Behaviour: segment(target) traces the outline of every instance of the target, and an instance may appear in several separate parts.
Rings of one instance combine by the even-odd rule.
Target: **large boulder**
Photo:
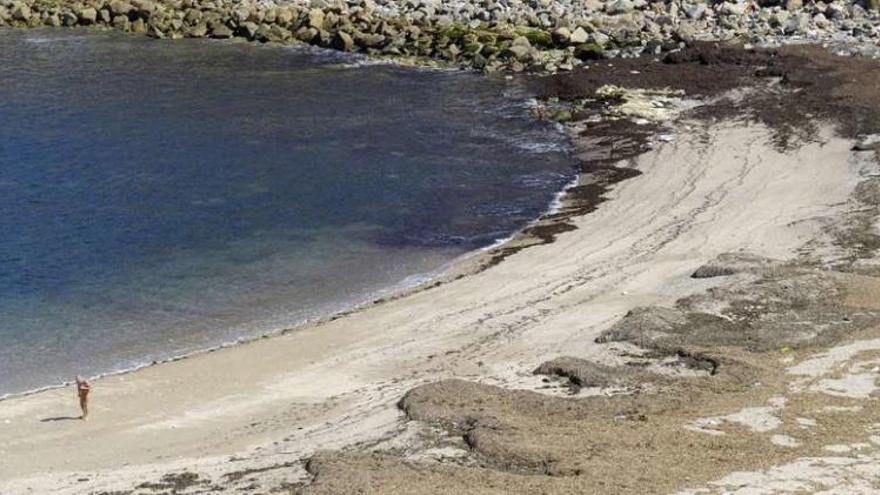
[[[254,40],[259,29],[259,25],[253,22],[244,22],[239,25],[239,34],[250,40]]]
[[[355,33],[354,39],[358,46],[365,48],[372,48],[376,49],[382,47],[386,40],[386,37],[380,34],[362,33]]]
[[[604,58],[604,51],[601,45],[594,43],[584,43],[579,45],[575,49],[574,54],[576,58],[586,61],[589,60],[596,60]]]
[[[280,8],[276,10],[275,18],[275,23],[283,27],[287,27],[291,25],[295,17],[293,11],[289,8]]]
[[[11,14],[13,20],[24,22],[29,22],[31,15],[31,9],[26,3],[22,2],[17,2],[12,5]]]
[[[734,16],[736,17],[745,15],[749,8],[749,4],[742,2],[724,2],[721,7],[721,13],[730,16]]]
[[[195,38],[201,38],[207,36],[208,32],[207,24],[200,23],[185,29],[184,34],[186,37]]]
[[[314,29],[320,30],[324,29],[325,17],[325,13],[320,8],[314,8],[309,10],[307,14],[307,25]]]
[[[123,15],[127,16],[135,9],[130,3],[123,0],[112,0],[109,5],[110,12],[115,16]]]
[[[211,38],[224,39],[229,38],[233,36],[233,31],[226,25],[221,23],[217,23],[211,27],[210,34]]]
[[[60,18],[62,25],[67,27],[71,27],[76,25],[78,21],[77,16],[73,12],[67,11],[61,12]]]
[[[131,32],[135,33],[142,34],[147,32],[147,28],[146,24],[143,19],[139,18],[134,20],[131,24]]]
[[[517,61],[527,61],[534,50],[527,38],[521,36],[514,39],[510,47],[506,50],[507,56]]]
[[[564,26],[558,28],[554,30],[552,34],[554,42],[558,44],[567,44],[571,37],[572,33],[570,29]]]
[[[146,17],[150,17],[157,12],[159,8],[153,1],[149,0],[132,0],[131,3],[134,8],[138,11],[141,16]]]
[[[77,16],[81,24],[86,25],[91,25],[97,23],[98,13],[96,9],[92,7],[86,7],[81,9],[77,12]]]
[[[629,0],[618,0],[611,3],[606,6],[606,10],[609,14],[613,15],[617,15],[627,13],[633,11],[634,7],[633,3]]]
[[[125,31],[129,30],[130,26],[129,18],[125,15],[115,15],[111,21],[111,25],[116,29],[120,30]]]
[[[339,31],[334,38],[333,45],[336,49],[349,52],[355,50],[356,46],[355,42],[351,35],[343,31]]]
[[[589,33],[581,27],[577,27],[574,31],[572,31],[568,41],[572,44],[576,45],[584,43],[588,41],[589,37]]]

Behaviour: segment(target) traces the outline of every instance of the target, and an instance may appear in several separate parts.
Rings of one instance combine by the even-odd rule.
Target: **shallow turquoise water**
[[[358,66],[353,59],[323,52],[204,41],[160,42],[141,38],[54,31],[0,31],[0,260],[0,395],[66,381],[76,374],[89,375],[117,370],[293,325],[367,300],[380,292],[436,270],[456,257],[506,236],[540,214],[574,173],[564,139],[555,129],[529,120],[524,103],[529,94],[516,83],[464,73],[419,71],[385,66]]]

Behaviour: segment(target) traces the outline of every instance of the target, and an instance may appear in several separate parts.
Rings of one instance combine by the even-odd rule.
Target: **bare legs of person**
[[[90,383],[80,376],[76,376],[76,382],[77,392],[82,413],[80,417],[82,420],[86,420],[88,416],[88,401],[91,388]]]
[[[80,406],[82,413],[80,417],[82,420],[86,420],[88,416],[88,396],[85,394],[80,396],[79,400]]]

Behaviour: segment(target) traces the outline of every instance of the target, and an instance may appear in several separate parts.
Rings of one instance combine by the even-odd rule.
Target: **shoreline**
[[[868,43],[880,39],[880,30],[870,28],[880,20],[880,6],[873,0],[861,2],[837,1],[821,5],[792,0],[784,4],[739,2],[708,5],[687,2],[675,5],[637,0],[618,0],[614,2],[577,2],[553,0],[537,4],[517,2],[478,4],[468,0],[439,3],[429,0],[401,3],[394,0],[358,0],[350,3],[333,0],[305,1],[232,2],[227,0],[196,7],[167,0],[85,0],[80,4],[61,0],[17,0],[0,9],[0,26],[107,29],[140,34],[160,39],[199,38],[238,38],[265,43],[308,44],[348,52],[356,52],[405,64],[445,65],[471,68],[487,72],[568,72],[608,58],[663,55],[699,41],[735,41],[767,46],[788,39],[803,39],[815,43]]]
[[[290,455],[283,454],[304,442],[295,452],[309,445],[320,445],[324,448],[338,445],[331,440],[335,431],[345,438],[346,422],[337,423],[333,426],[321,426],[323,418],[348,416],[362,407],[356,405],[365,400],[370,404],[365,412],[357,413],[358,421],[366,421],[366,426],[373,424],[370,419],[372,409],[389,401],[390,412],[401,392],[427,378],[429,383],[437,374],[429,371],[436,366],[427,363],[436,362],[447,370],[441,376],[455,369],[453,375],[504,375],[505,363],[510,359],[514,361],[525,359],[525,364],[551,356],[556,353],[551,350],[561,344],[571,352],[571,345],[565,345],[566,338],[556,339],[553,335],[560,337],[574,329],[566,330],[562,327],[542,325],[530,331],[526,340],[513,348],[514,354],[509,357],[500,356],[486,360],[488,368],[465,364],[479,355],[491,356],[496,345],[487,341],[489,348],[476,354],[472,351],[461,354],[444,355],[444,349],[454,350],[474,339],[462,333],[479,328],[470,325],[461,330],[453,331],[450,335],[462,334],[448,342],[431,342],[438,337],[416,333],[417,338],[428,341],[419,343],[406,336],[410,331],[397,326],[389,326],[389,334],[371,336],[369,330],[373,324],[386,320],[375,320],[377,314],[394,315],[394,319],[411,319],[409,306],[416,303],[416,309],[434,306],[438,291],[458,301],[460,297],[467,298],[472,290],[450,284],[433,292],[426,291],[370,308],[364,311],[307,330],[252,343],[246,346],[236,346],[218,353],[206,354],[174,363],[149,368],[128,376],[105,379],[97,384],[95,390],[105,397],[95,396],[96,411],[93,419],[86,424],[63,423],[37,423],[33,426],[45,432],[34,437],[28,436],[29,441],[37,441],[44,433],[67,431],[74,435],[85,435],[92,443],[104,438],[130,438],[137,442],[151,442],[145,446],[149,450],[155,434],[160,442],[171,442],[169,435],[175,435],[180,437],[159,451],[180,449],[181,454],[174,455],[170,459],[197,457],[201,459],[196,465],[194,459],[179,466],[157,458],[147,464],[156,465],[147,472],[147,480],[156,475],[154,469],[197,469],[201,474],[213,470],[244,469],[248,462],[228,464],[225,456],[212,460],[197,454],[206,439],[197,441],[189,436],[206,428],[211,432],[215,425],[220,426],[231,420],[236,424],[256,422],[261,425],[273,423],[272,414],[264,418],[258,411],[280,407],[289,400],[288,394],[293,393],[293,397],[302,396],[299,400],[316,406],[309,406],[287,426],[282,426],[289,421],[283,420],[277,427],[281,431],[292,430],[292,439],[271,449],[272,438],[280,438],[274,433],[260,434],[259,429],[251,434],[241,426],[221,427],[237,434],[228,439],[221,437],[214,441],[209,441],[209,450],[215,452],[215,456],[224,451],[237,451],[243,446],[240,441],[253,445],[254,439],[263,438],[255,444],[269,450],[265,455],[253,453],[252,448],[245,449],[246,457],[259,462],[253,469],[272,466],[284,459],[290,459]],[[524,265],[546,257],[550,252],[565,253],[581,242],[584,236],[588,235],[584,229],[579,229],[579,236],[563,235],[558,242],[523,251],[520,255],[511,257],[508,261],[478,275],[457,280],[454,284],[470,287],[482,287],[487,283],[497,288],[496,280],[505,280],[510,275],[501,275],[511,270],[515,273],[522,269]],[[23,417],[39,412],[57,411],[56,405],[66,403],[66,394],[56,391],[27,398],[3,402],[0,406],[0,416],[12,420],[12,425],[29,431],[32,426],[21,423]],[[111,482],[112,478],[75,465],[91,464],[89,457],[97,455],[100,460],[105,454],[93,452],[84,458],[67,460],[74,462],[69,476],[62,471],[47,477],[42,476],[31,481],[23,480],[8,484],[10,493],[15,493],[39,479],[43,479],[50,486],[64,486],[68,483],[73,483],[71,493],[77,493],[75,479],[83,478],[84,471],[90,473],[84,477],[98,481]],[[606,295],[599,295],[599,300],[589,305],[596,310],[604,306],[603,313],[592,317],[602,321],[625,309],[628,304],[620,307],[621,301],[631,298],[633,302],[655,300],[659,296],[651,295],[652,289],[645,288],[631,295],[619,295],[636,289],[628,282]],[[394,369],[411,369],[412,365],[417,369],[428,367],[419,373],[423,378],[407,379],[397,383],[369,376],[384,368],[389,376],[395,376]],[[690,260],[674,261],[670,267],[658,267],[661,271],[672,270],[673,279],[682,282],[700,261]],[[360,378],[349,377],[354,383],[344,384],[335,380],[350,373],[340,360],[365,363],[352,368],[368,374]],[[380,423],[380,438],[393,433],[398,418],[396,412]],[[166,404],[174,410],[167,410],[157,414],[155,401],[151,397],[157,393],[166,400],[168,394],[180,398]],[[321,401],[307,398],[314,393],[320,396],[338,397],[330,410],[319,414]],[[228,367],[234,365],[237,373],[244,376],[229,383],[233,375],[222,373],[217,377],[219,366]],[[289,362],[293,356],[288,353],[296,348],[309,354],[296,358],[301,364],[295,365]],[[336,356],[314,370],[308,363],[316,359],[320,362],[328,357],[318,357],[319,352],[326,356]],[[21,438],[17,434],[7,447],[7,455],[20,444]],[[302,367],[300,371],[291,374],[273,368],[282,364],[287,369]],[[141,408],[145,406],[149,409],[129,418],[129,407]],[[544,267],[551,267],[560,259],[558,254],[542,263]],[[360,437],[365,440],[379,433],[372,430],[376,425],[361,431],[368,437]],[[8,458],[8,469],[14,469],[22,465],[13,458]],[[105,467],[128,472],[124,466],[105,465],[103,461],[96,461]],[[642,180],[629,187],[636,193],[636,185],[647,186],[651,180]],[[129,471],[134,480],[143,479],[144,472]],[[300,427],[316,436],[302,436],[295,431]],[[447,333],[458,326],[453,322],[443,325]],[[557,315],[563,322],[578,314],[568,316],[563,312]],[[214,450],[218,441],[228,445],[219,451]],[[444,312],[451,317],[457,312],[452,306]],[[251,374],[255,371],[262,378],[252,382]],[[475,317],[482,313],[478,304],[470,312],[476,312]],[[483,336],[492,335],[491,328],[480,331]],[[523,377],[510,376],[507,380],[522,381]],[[117,405],[108,409],[107,401],[113,400]],[[351,427],[358,431],[362,428],[356,421]],[[394,342],[402,343],[406,352],[401,351]],[[368,384],[378,379],[379,389]],[[378,359],[392,361],[386,365],[380,365]],[[55,440],[49,440],[48,446],[58,447]],[[403,367],[393,363],[402,362],[413,362]],[[377,394],[374,399],[358,398],[365,393],[367,398]],[[586,349],[584,343],[574,346],[578,349]],[[699,282],[693,288],[686,290],[685,294],[704,283]],[[606,293],[601,284],[594,289]],[[508,320],[502,313],[493,317]],[[317,346],[321,341],[326,350],[320,350]],[[531,310],[524,307],[519,310],[531,314]],[[586,226],[595,223],[596,219],[586,221]],[[429,353],[436,356],[432,359],[423,357]],[[335,324],[346,328],[326,328]],[[539,382],[530,382],[529,387],[536,387]],[[215,397],[214,387],[218,387],[219,397]],[[125,454],[127,462],[133,461],[129,454]],[[147,421],[143,424],[139,418],[142,414]],[[606,275],[618,279],[622,274]],[[659,300],[667,300],[671,295],[664,295]],[[517,318],[513,318],[509,323],[515,326]],[[353,338],[350,344],[343,344],[346,339]],[[491,281],[481,280],[488,274]],[[213,468],[208,467],[213,462],[219,463]],[[578,217],[583,221],[593,216]],[[146,454],[145,460],[152,458],[152,454]],[[639,278],[654,278],[646,274]],[[503,293],[491,298],[503,298]],[[357,392],[362,386],[367,387],[361,392]],[[607,219],[611,212],[603,214]],[[452,361],[444,365],[440,361]],[[171,384],[175,384],[171,390],[167,389]],[[77,448],[75,442],[69,448]],[[278,471],[266,471],[268,475]],[[553,332],[541,331],[546,330],[553,328]],[[659,279],[651,285],[661,283]],[[56,455],[65,456],[62,451]],[[320,407],[316,412],[312,407]],[[110,414],[119,419],[111,419]],[[141,464],[135,460],[134,466]],[[516,301],[522,301],[522,295]],[[608,205],[615,205],[612,200]],[[546,277],[550,282],[553,277]],[[248,405],[252,399],[254,404]],[[258,356],[261,361],[255,361]],[[238,440],[239,435],[245,435]]]
[[[528,243],[538,239],[527,232],[537,225],[551,225],[564,221],[553,217],[571,205],[566,192],[580,182],[581,165],[570,149],[575,177],[554,195],[543,212],[517,230],[502,238],[497,239],[487,246],[468,251],[448,261],[430,272],[413,274],[385,288],[363,295],[358,302],[352,303],[335,312],[303,321],[295,325],[272,329],[254,335],[244,336],[207,347],[177,354],[158,360],[136,364],[85,377],[91,380],[130,374],[149,368],[227,349],[265,339],[269,339],[323,324],[389,301],[405,297],[412,294],[435,287],[454,279],[474,274],[486,269],[499,251],[504,251],[506,245],[515,241]],[[43,386],[19,392],[0,394],[0,402],[68,387],[75,382],[70,381]],[[525,107],[531,96],[523,100],[511,98],[509,102],[520,102]],[[569,140],[571,136],[564,128],[555,130]],[[430,68],[410,67],[411,70],[433,70]],[[525,109],[524,118],[535,119]]]

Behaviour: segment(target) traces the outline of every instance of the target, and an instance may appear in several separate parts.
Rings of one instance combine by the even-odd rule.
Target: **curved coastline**
[[[538,364],[561,355],[577,355],[614,367],[633,356],[633,342],[599,344],[638,308],[668,308],[712,294],[721,299],[732,284],[751,283],[749,259],[744,268],[719,262],[725,255],[749,253],[779,272],[814,275],[814,259],[868,275],[843,274],[849,294],[876,293],[871,268],[854,264],[856,250],[865,233],[829,232],[828,225],[848,225],[862,208],[858,187],[877,170],[876,157],[853,151],[854,130],[846,127],[838,107],[819,107],[812,131],[803,141],[787,141],[795,101],[784,116],[762,114],[764,81],[748,74],[750,115],[744,117],[739,94],[719,99],[710,116],[697,109],[659,124],[671,138],[647,147],[659,127],[592,123],[588,133],[573,122],[581,146],[614,142],[605,153],[590,154],[576,186],[568,188],[563,207],[523,230],[500,247],[468,254],[437,280],[281,335],[102,380],[101,389],[114,408],[104,405],[89,424],[36,424],[35,417],[69,402],[58,390],[0,402],[0,417],[11,425],[9,449],[43,453],[52,472],[17,455],[0,473],[11,493],[55,489],[65,494],[85,487],[104,490],[123,489],[181,473],[194,473],[234,491],[252,483],[315,494],[401,487],[428,493],[428,487],[411,479],[414,468],[430,482],[443,478],[445,494],[473,485],[473,475],[528,494],[527,483],[548,483],[550,493],[574,493],[601,476],[576,476],[564,464],[557,473],[530,471],[519,451],[507,424],[522,432],[536,421],[522,422],[494,403],[563,399],[565,408],[590,401],[587,394],[570,397],[530,373]],[[748,382],[756,359],[762,372],[786,359],[802,360],[821,347],[812,343],[794,351],[773,340],[768,355],[724,349],[722,369],[745,373],[746,382],[708,382],[709,398],[699,388],[666,389],[668,374],[657,381],[674,398],[655,415],[647,392],[648,418],[620,418],[616,409],[595,432],[654,428],[671,444],[679,439],[709,450],[727,441],[750,456],[695,466],[676,457],[678,450],[645,442],[610,444],[603,453],[615,459],[632,449],[647,449],[661,473],[630,461],[620,472],[639,471],[613,485],[622,493],[644,474],[660,489],[700,485],[731,471],[764,469],[816,451],[814,446],[771,446],[737,430],[716,434],[697,431],[719,425],[719,411],[734,413],[754,405],[781,412],[791,391],[768,380],[770,391]],[[555,91],[588,94],[598,86],[626,80],[656,89],[673,81],[702,88],[704,96],[718,96],[740,84],[713,79],[694,63],[687,81],[675,70],[631,74],[639,65],[623,63],[602,73],[599,81],[551,81]],[[469,445],[458,430],[443,428],[457,420],[455,408],[470,400],[495,415],[486,431],[468,430]],[[97,440],[119,442],[119,453],[81,448]],[[567,421],[565,411],[542,418],[554,428]],[[562,434],[582,442],[583,423]],[[594,111],[615,113],[614,104],[600,101]],[[687,478],[670,476],[677,466],[687,466]],[[498,460],[473,469],[474,458]],[[855,301],[856,308],[875,308],[876,302]],[[82,459],[68,459],[75,448],[87,453]],[[676,399],[689,403],[683,413],[676,409]],[[314,457],[316,450],[348,449]],[[767,60],[747,50],[757,66]],[[720,62],[731,73],[749,72]],[[673,379],[688,380],[687,369]],[[705,268],[708,278],[694,276]]]
[[[430,272],[413,274],[390,286],[362,296],[360,301],[345,305],[342,309],[315,318],[303,320],[295,325],[272,329],[255,335],[244,336],[207,347],[172,355],[165,358],[148,362],[139,363],[86,377],[93,380],[134,373],[147,368],[175,362],[204,354],[211,353],[260,340],[278,336],[320,325],[384,302],[401,298],[438,285],[453,278],[458,278],[472,274],[486,268],[494,254],[515,240],[531,239],[527,232],[536,225],[563,221],[552,217],[566,207],[566,196],[568,191],[580,181],[580,173],[575,173],[573,179],[556,192],[544,211],[534,219],[511,234],[495,240],[490,244],[462,254]],[[0,394],[0,402],[8,400],[72,386],[73,381],[54,384],[50,384],[21,392]],[[527,100],[511,100],[512,104],[517,102],[526,108]],[[415,67],[411,70],[444,70],[444,69]],[[560,135],[569,136],[564,129],[558,128]],[[577,170],[578,166],[574,163],[571,170]]]

